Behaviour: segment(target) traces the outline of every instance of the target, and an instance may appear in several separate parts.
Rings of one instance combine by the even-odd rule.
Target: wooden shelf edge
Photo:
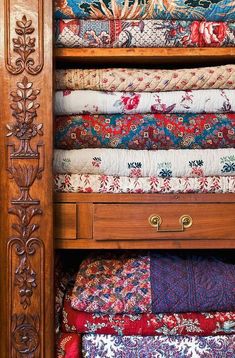
[[[194,193],[166,194],[168,193],[160,194],[146,194],[148,193],[140,194],[114,194],[106,193],[108,194],[96,193],[54,193],[54,203],[80,203],[85,202],[92,203],[92,202],[96,203],[107,202],[111,203],[113,202],[117,203],[119,202],[126,203],[124,202],[153,203],[161,202],[164,203],[171,203],[194,202],[201,203],[205,202],[220,203],[235,203],[235,195],[232,193],[217,193]]]
[[[104,241],[98,242],[94,240],[84,240],[80,239],[74,240],[65,240],[55,239],[55,248],[58,249],[149,249],[150,247],[153,249],[230,249],[235,248],[235,240],[224,240],[226,241],[216,239],[210,240],[171,240],[148,240],[142,241],[138,240],[134,241]]]
[[[223,57],[228,58],[235,58],[235,47],[231,47],[227,48],[55,48],[54,53],[55,59],[60,60],[64,59],[69,60],[80,58],[92,58],[97,57],[112,58],[126,58],[130,57],[153,58],[153,57],[160,58],[171,57],[178,58],[185,57],[192,58],[199,57],[219,58]]]

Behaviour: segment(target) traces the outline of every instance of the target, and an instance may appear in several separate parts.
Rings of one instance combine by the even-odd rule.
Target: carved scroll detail
[[[29,357],[27,358],[35,357],[34,352],[38,349],[39,343],[39,333],[40,321],[38,315],[24,314],[14,314],[12,317],[11,327],[12,333],[12,344],[15,350],[18,354],[17,357]]]
[[[30,36],[35,32],[35,28],[32,25],[32,20],[23,15],[21,19],[16,19],[15,32],[18,36],[11,39],[11,28],[10,21],[11,21],[9,17],[11,12],[10,9],[10,0],[6,0],[5,16],[6,18],[6,34],[5,38],[6,58],[6,68],[11,74],[16,75],[23,73],[25,71],[29,74],[34,75],[38,74],[42,70],[44,63],[43,28],[43,0],[38,0],[38,42],[36,42],[36,37]],[[38,60],[36,60],[34,55],[33,55],[36,51],[36,46],[38,46]],[[13,47],[11,51],[11,40]],[[13,56],[14,52],[17,56]]]

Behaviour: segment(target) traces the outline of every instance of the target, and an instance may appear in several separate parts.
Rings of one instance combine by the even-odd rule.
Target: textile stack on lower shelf
[[[208,254],[190,253],[177,254],[152,252],[106,253],[90,254],[81,264],[77,273],[73,276],[58,274],[60,278],[57,290],[57,317],[61,317],[59,330],[63,332],[60,336],[57,350],[58,358],[67,357],[80,358],[80,345],[82,345],[82,356],[87,358],[96,357],[105,357],[114,358],[118,357],[129,358],[148,356],[165,358],[172,357],[196,358],[200,357],[227,358],[235,357],[235,295],[234,291],[235,277],[235,265],[233,259],[222,255],[212,256]],[[78,333],[83,334],[81,343]]]

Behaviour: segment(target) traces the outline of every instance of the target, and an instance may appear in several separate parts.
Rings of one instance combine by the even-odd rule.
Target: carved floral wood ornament
[[[32,234],[39,229],[39,225],[32,222],[35,216],[42,215],[42,211],[40,207],[40,200],[31,198],[30,189],[36,179],[40,179],[45,164],[41,163],[41,158],[39,150],[42,144],[38,144],[36,148],[32,148],[30,142],[32,138],[43,134],[42,129],[42,124],[36,124],[34,121],[37,116],[37,110],[40,106],[36,101],[40,91],[33,88],[33,83],[29,81],[27,77],[23,77],[22,81],[17,83],[17,90],[11,92],[12,102],[11,104],[12,114],[16,121],[12,124],[7,124],[8,133],[7,136],[13,136],[19,140],[19,146],[9,145],[10,149],[9,163],[8,170],[12,179],[14,180],[20,192],[19,197],[11,200],[13,206],[9,209],[9,213],[15,215],[18,221],[11,225],[17,235],[10,239],[10,243],[14,243],[16,249],[16,253],[19,257],[19,264],[15,271],[15,284],[18,288],[20,298],[20,302],[25,310],[31,303],[34,288],[37,287],[37,274],[33,268],[30,259],[36,252],[38,247],[43,248],[43,242]]]
[[[42,70],[43,66],[43,59],[42,54],[43,50],[43,46],[42,25],[43,23],[41,18],[39,18],[39,29],[41,33],[39,36],[39,45],[40,49],[39,54],[39,62],[37,65],[35,59],[32,55],[36,52],[36,37],[32,36],[36,29],[32,25],[32,20],[28,19],[24,14],[22,19],[16,21],[15,32],[18,36],[12,39],[13,47],[13,52],[17,55],[12,64],[9,46],[8,40],[10,28],[10,20],[7,21],[8,27],[6,43],[8,55],[7,57],[6,66],[9,72],[15,75],[23,73],[25,71],[29,74],[34,75],[38,74]],[[42,9],[42,4],[38,7]]]

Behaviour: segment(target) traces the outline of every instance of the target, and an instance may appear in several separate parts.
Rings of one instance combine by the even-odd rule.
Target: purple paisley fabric
[[[235,358],[235,335],[228,336],[204,337],[162,336],[158,337],[124,336],[99,335],[91,334],[85,334],[82,338],[82,350],[84,358]]]
[[[209,256],[160,254],[152,251],[150,260],[152,304],[152,310],[154,313],[175,312],[188,312],[193,311],[197,312],[214,310],[223,311],[234,309],[235,299],[235,265],[224,262],[218,258]]]

